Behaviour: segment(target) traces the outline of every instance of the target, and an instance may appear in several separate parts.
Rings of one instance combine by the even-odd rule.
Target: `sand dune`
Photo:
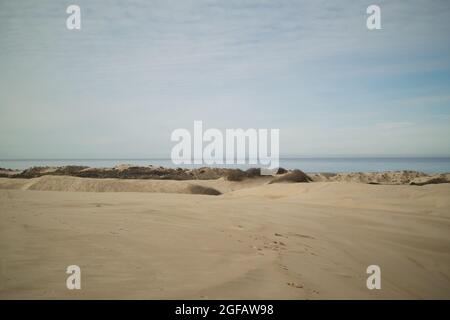
[[[242,181],[260,178],[260,169],[256,168],[251,168],[245,171],[239,169],[221,168],[211,168],[207,167],[191,169],[187,168],[170,168],[151,166],[143,166],[121,165],[110,168],[99,168],[80,166],[72,166],[53,167],[32,167],[22,171],[0,168],[0,177],[18,178],[27,179],[45,176],[70,176],[84,178],[101,178],[153,180],[175,180],[179,181],[188,180],[216,180],[222,178],[228,181]],[[311,181],[320,182],[352,182],[378,184],[411,184],[420,185],[446,183],[450,183],[450,173],[433,174],[429,175],[421,172],[404,170],[400,171],[372,172],[328,173],[310,173],[306,174],[299,170],[287,170],[279,167],[277,174],[272,181],[273,183],[280,182],[307,182]]]
[[[376,185],[348,182],[283,183],[269,184],[270,178],[252,179],[236,182],[224,179],[184,181],[98,179],[56,176],[44,176],[32,179],[0,178],[0,298],[245,298],[284,298],[293,299],[348,298],[374,299],[383,298],[450,298],[450,184],[417,186],[405,185]],[[73,263],[82,268],[82,290],[67,291],[65,268]],[[382,290],[366,289],[366,267],[373,264],[380,265],[382,273]],[[218,189],[223,195],[217,196],[188,194],[190,185],[198,185]]]
[[[0,178],[0,189],[14,189],[44,191],[62,191],[85,192],[135,192],[168,193],[182,193],[193,194],[192,186],[199,186],[216,189],[221,193],[225,193],[239,189],[252,187],[264,184],[270,181],[273,177],[262,177],[254,179],[249,179],[240,182],[228,181],[223,178],[215,180],[190,180],[186,181],[138,179],[111,179],[81,178],[69,176],[50,176],[27,179],[13,178]]]
[[[393,185],[403,185],[407,184],[421,186],[429,184],[450,183],[450,174],[441,174],[427,175],[423,173],[412,171],[379,172],[367,173],[346,173],[332,174],[320,173],[306,174],[298,170],[283,173],[276,176],[261,176],[250,169],[245,172],[240,170],[214,169],[207,168],[183,171],[182,176],[189,175],[197,179],[160,179],[161,175],[155,176],[159,178],[150,178],[149,174],[155,175],[155,171],[159,174],[164,173],[168,170],[172,172],[179,172],[176,170],[163,168],[159,169],[138,167],[121,166],[114,168],[99,169],[70,166],[55,168],[32,168],[19,173],[15,172],[13,178],[0,178],[0,189],[11,189],[53,191],[102,192],[147,192],[170,193],[208,193],[205,188],[210,188],[209,194],[217,194],[269,184],[308,182],[339,182]],[[71,173],[77,175],[81,173],[90,172],[95,178],[80,177],[71,175],[61,175],[61,173]],[[110,176],[118,176],[121,178],[97,178],[103,175]],[[6,171],[10,177],[12,171]],[[211,176],[215,179],[204,179]]]

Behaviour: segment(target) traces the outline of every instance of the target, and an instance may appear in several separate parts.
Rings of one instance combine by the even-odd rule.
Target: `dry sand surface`
[[[268,184],[268,178],[247,179],[241,182],[231,182],[223,179],[199,181],[167,181],[99,179],[58,176],[44,176],[31,179],[0,178],[0,298],[15,299],[52,298],[168,298],[195,299],[200,298],[311,299],[450,298],[450,183],[420,186],[402,185],[374,185],[350,182],[328,182]],[[66,290],[66,266],[80,265],[82,273],[82,290]],[[368,290],[366,286],[366,267],[373,264],[381,266],[382,290]],[[217,196],[188,194],[192,185],[212,187],[224,194]]]

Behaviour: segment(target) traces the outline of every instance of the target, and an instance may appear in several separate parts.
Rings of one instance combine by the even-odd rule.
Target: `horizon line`
[[[363,159],[368,158],[373,158],[384,159],[389,158],[393,159],[410,158],[416,158],[414,159],[423,158],[450,158],[450,155],[304,155],[302,156],[281,156],[278,158],[287,160],[304,159],[338,159],[359,158]],[[65,161],[74,160],[78,161],[82,160],[85,161],[100,161],[123,160],[172,160],[171,158],[161,157],[145,157],[127,158],[115,157],[113,158],[10,158],[0,159],[0,161],[46,161],[50,160],[55,161]],[[236,158],[233,160],[249,160],[249,158]],[[204,160],[204,158],[198,159],[193,158],[190,160]]]

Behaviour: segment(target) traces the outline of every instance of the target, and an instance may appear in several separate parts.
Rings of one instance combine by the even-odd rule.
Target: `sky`
[[[280,129],[280,152],[282,156],[372,155],[389,156],[450,156],[450,4],[449,0],[329,1],[317,0],[301,1],[229,0],[225,1],[177,0],[96,1],[92,0],[50,1],[0,1],[0,159],[49,159],[168,158],[175,143],[170,141],[171,132],[179,127],[193,131],[193,120],[201,120],[205,129],[250,128]],[[81,7],[81,30],[68,30],[66,9],[71,3]],[[377,4],[381,9],[381,30],[367,30],[367,6]]]

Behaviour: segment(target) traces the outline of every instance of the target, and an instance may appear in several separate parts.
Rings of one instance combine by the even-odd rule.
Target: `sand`
[[[375,185],[351,182],[328,182],[268,184],[268,178],[251,179],[240,182],[230,182],[223,179],[199,181],[171,181],[96,179],[59,176],[43,176],[31,179],[0,178],[0,298],[7,299],[82,299],[120,299],[229,299],[450,299],[450,184],[410,185]],[[82,274],[81,290],[67,290],[65,268],[73,264],[80,265]],[[368,290],[366,286],[366,268],[373,264],[381,266],[382,290]],[[193,184],[215,188],[224,194],[215,196],[189,194],[188,186]]]

